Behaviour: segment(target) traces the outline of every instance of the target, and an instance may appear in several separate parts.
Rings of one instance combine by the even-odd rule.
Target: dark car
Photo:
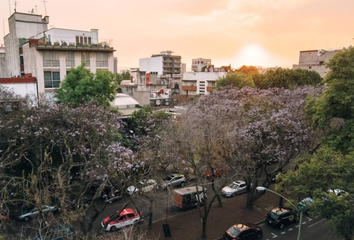
[[[284,228],[284,226],[290,223],[296,222],[297,216],[295,211],[289,208],[281,207],[276,207],[269,211],[266,217],[266,222],[268,222],[270,224],[280,228],[280,229]]]
[[[224,234],[224,239],[231,240],[249,240],[260,239],[262,236],[262,229],[256,225],[251,223],[248,223],[244,224],[236,224],[229,228]]]
[[[68,227],[62,226],[61,226],[54,228],[50,229],[47,233],[43,234],[37,236],[34,240],[69,240],[73,239],[72,236],[73,234],[70,228]]]

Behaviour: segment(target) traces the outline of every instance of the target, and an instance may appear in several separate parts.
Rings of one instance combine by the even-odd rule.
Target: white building
[[[32,77],[24,77],[20,78],[1,78],[0,81],[0,86],[5,87],[22,97],[31,96],[38,97],[38,93],[37,82],[36,78]]]
[[[14,13],[9,19],[9,26],[10,32],[5,38],[5,52],[7,68],[7,72],[9,76],[29,74],[37,78],[39,93],[51,93],[55,88],[59,87],[60,83],[65,77],[72,67],[76,67],[80,65],[84,62],[87,69],[94,73],[99,69],[105,71],[114,71],[114,63],[113,48],[109,46],[110,41],[100,41],[98,37],[98,29],[93,29],[86,31],[54,28],[47,30],[47,24],[50,22],[48,16],[42,19],[41,15]]]
[[[180,83],[182,66],[181,60],[181,56],[176,55],[172,55],[173,51],[164,51],[159,54],[154,54],[149,58],[143,58],[139,59],[139,67],[140,71],[143,71],[147,73],[157,73],[159,78],[164,85],[174,86],[174,83]]]
[[[192,71],[195,72],[204,72],[207,67],[211,66],[211,59],[199,58],[195,59],[192,59]]]
[[[299,69],[312,70],[318,72],[321,77],[325,77],[329,70],[325,65],[325,63],[329,61],[339,50],[310,50],[306,51],[300,51],[299,61],[299,65],[293,65],[293,69]]]
[[[183,74],[182,79],[182,87],[181,85],[182,93],[180,94],[189,95],[200,95],[198,94],[204,95],[209,94],[215,87],[216,82],[218,79],[227,75],[227,72],[187,72]]]

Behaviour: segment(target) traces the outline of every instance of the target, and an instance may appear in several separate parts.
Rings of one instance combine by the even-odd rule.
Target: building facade
[[[182,90],[181,94],[188,95],[205,95],[210,93],[215,88],[216,82],[218,79],[227,75],[227,72],[187,72],[183,74],[182,79],[182,84],[181,88]]]
[[[6,61],[7,77],[22,76],[25,74],[30,74],[37,79],[39,93],[51,93],[55,88],[59,87],[60,83],[65,77],[71,69],[85,63],[85,67],[94,74],[98,69],[105,71],[110,71],[114,72],[114,49],[110,46],[111,42],[99,40],[97,28],[86,31],[57,28],[48,29],[49,18],[39,15],[20,13],[15,12],[9,19],[9,25],[10,33],[5,38],[5,57]]]
[[[306,51],[300,51],[299,62],[299,64],[295,65],[293,65],[293,69],[299,69],[312,70],[318,72],[321,77],[325,77],[329,70],[325,65],[325,63],[329,61],[339,50],[308,50]]]
[[[204,72],[207,67],[211,66],[211,59],[199,58],[195,59],[192,59],[192,65],[191,70],[194,72]]]
[[[168,87],[174,86],[175,83],[180,83],[182,70],[181,56],[176,55],[172,55],[173,51],[164,51],[159,54],[154,54],[149,58],[143,58],[139,59],[139,67],[140,71],[144,71],[147,73],[156,72],[162,84],[170,86]]]

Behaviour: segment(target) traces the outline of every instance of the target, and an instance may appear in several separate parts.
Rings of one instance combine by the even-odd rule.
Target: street
[[[330,230],[324,218],[312,218],[304,216],[302,224],[301,233],[301,240],[335,240],[337,239]],[[298,223],[288,225],[283,229],[279,229],[272,226],[266,223],[259,224],[263,230],[263,235],[262,240],[270,240],[274,239],[279,240],[296,240],[298,235]]]

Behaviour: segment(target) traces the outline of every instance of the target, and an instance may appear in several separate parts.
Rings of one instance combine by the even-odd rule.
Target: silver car
[[[184,175],[176,174],[171,174],[166,177],[161,185],[162,188],[166,188],[170,186],[171,187],[180,186],[184,187],[186,183],[186,179]]]
[[[222,194],[227,197],[231,197],[235,196],[239,194],[246,193],[247,190],[247,186],[245,182],[240,180],[232,183],[222,189]]]
[[[39,209],[35,208],[34,209],[27,213],[23,214],[18,217],[21,220],[28,221],[33,218],[37,216],[40,212]],[[43,205],[41,208],[42,213],[47,214],[45,213],[52,212],[57,212],[58,210],[58,208],[54,206]]]

